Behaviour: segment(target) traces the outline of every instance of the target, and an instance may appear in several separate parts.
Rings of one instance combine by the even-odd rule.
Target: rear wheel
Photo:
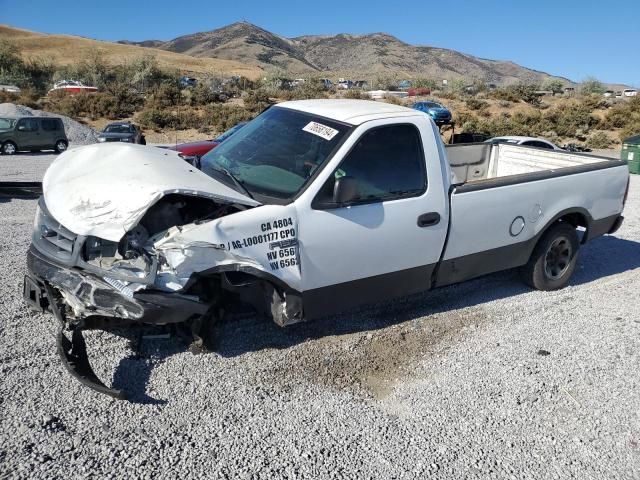
[[[3,144],[2,145],[1,150],[2,154],[8,155],[12,155],[16,153],[17,151],[17,145],[10,141],[8,141]]]
[[[557,223],[549,228],[538,242],[528,263],[522,267],[521,272],[524,281],[533,288],[546,291],[559,289],[565,287],[574,272],[578,257],[579,241],[575,228],[571,225],[566,223]]]
[[[63,140],[60,140],[56,142],[55,146],[55,150],[57,153],[61,153],[65,151],[66,150],[68,146],[67,142]]]

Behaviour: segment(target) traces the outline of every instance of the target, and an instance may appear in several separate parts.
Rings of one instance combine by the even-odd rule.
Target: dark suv
[[[143,133],[138,126],[129,122],[115,122],[107,125],[103,131],[98,136],[98,142],[125,142],[146,145],[146,141]]]
[[[20,118],[0,118],[0,153],[7,155],[11,155],[21,151],[55,150],[58,154],[66,150],[69,142],[66,135],[63,124],[61,119],[56,117],[24,117]]]

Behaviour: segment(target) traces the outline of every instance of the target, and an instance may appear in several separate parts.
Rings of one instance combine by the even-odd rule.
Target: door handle
[[[439,223],[441,218],[439,213],[435,212],[430,212],[421,215],[418,217],[417,224],[421,228],[435,225]]]

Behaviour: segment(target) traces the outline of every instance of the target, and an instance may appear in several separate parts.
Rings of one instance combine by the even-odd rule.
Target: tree
[[[553,92],[555,94],[559,93],[563,93],[564,89],[564,84],[561,80],[549,78],[543,83],[542,88],[544,90]]]
[[[20,56],[20,53],[17,47],[12,43],[6,40],[0,40],[0,72],[4,73],[7,72],[14,72],[23,68],[23,62]]]
[[[581,83],[580,89],[581,93],[586,94],[600,94],[604,93],[605,89],[604,85],[600,81],[593,77],[589,77]]]

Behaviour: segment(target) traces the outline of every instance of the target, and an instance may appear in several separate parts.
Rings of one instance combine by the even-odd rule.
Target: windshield
[[[425,102],[425,107],[430,108],[441,108],[443,107],[439,104],[434,102]]]
[[[219,136],[213,140],[219,143],[220,143],[227,139],[246,124],[248,122],[241,122],[226,131]]]
[[[203,172],[236,188],[228,179],[225,170],[253,195],[263,196],[279,199],[288,199],[294,196],[306,183],[312,175],[329,157],[348,131],[349,127],[340,123],[306,113],[274,106],[243,127],[226,141],[202,157],[201,168]]]
[[[131,133],[131,127],[128,125],[109,125],[105,128],[104,132],[107,133]]]
[[[15,126],[16,119],[6,118],[0,118],[0,129],[11,129]]]

